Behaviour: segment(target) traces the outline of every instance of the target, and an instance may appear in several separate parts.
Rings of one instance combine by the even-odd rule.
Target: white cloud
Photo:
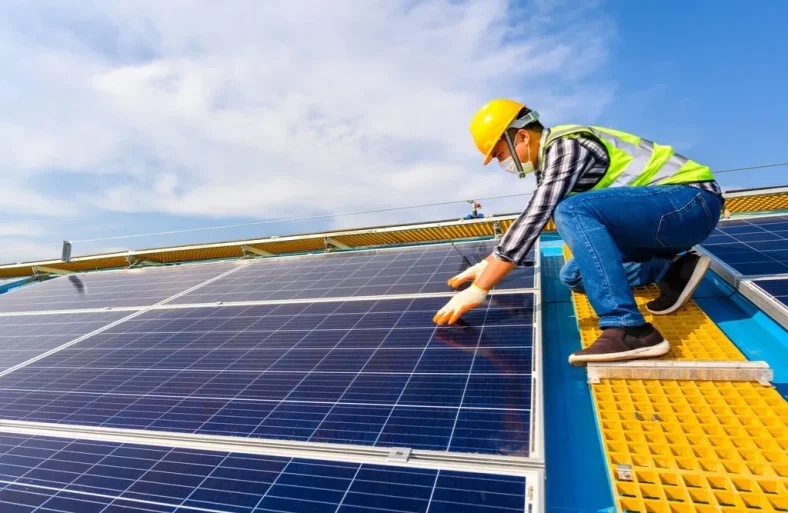
[[[36,223],[18,222],[12,222],[8,223],[0,223],[0,238],[4,237],[27,236],[38,236],[45,232],[42,225]]]
[[[0,237],[0,261],[4,263],[11,263],[43,260],[60,259],[62,247],[52,244],[41,243],[20,237]]]
[[[64,216],[74,214],[77,210],[75,204],[64,199],[45,195],[30,189],[28,186],[22,185],[13,180],[7,180],[0,188],[0,212],[13,212],[17,214],[28,214],[38,216]]]
[[[68,171],[72,177],[101,175],[106,179],[79,194],[80,203],[99,210],[205,216],[289,217],[522,192],[520,184],[494,167],[483,168],[467,129],[472,113],[491,97],[518,96],[542,112],[545,122],[593,119],[611,101],[612,86],[590,78],[604,63],[612,31],[610,24],[589,8],[579,17],[542,1],[515,12],[507,1],[389,0],[347,2],[289,1],[186,2],[150,0],[133,2],[59,2],[48,4],[12,3],[0,9],[0,52],[6,80],[0,82],[0,115],[0,173],[14,172],[29,183],[48,173]],[[29,212],[54,211],[64,206],[64,198],[29,196],[31,201],[0,197]]]

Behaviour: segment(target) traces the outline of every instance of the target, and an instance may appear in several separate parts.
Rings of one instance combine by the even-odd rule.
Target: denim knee
[[[581,215],[588,214],[588,208],[590,204],[587,199],[582,197],[582,193],[563,199],[556,207],[553,214],[553,219],[559,231],[561,227],[570,227],[569,223],[573,218],[579,214]]]
[[[569,208],[571,205],[571,198],[567,198],[560,202],[556,207],[553,214],[553,219],[560,232],[560,227],[564,225],[567,220],[569,212]]]
[[[579,292],[583,292],[582,279],[579,268],[573,259],[571,259],[564,264],[559,273],[559,278],[563,284],[572,290]]]

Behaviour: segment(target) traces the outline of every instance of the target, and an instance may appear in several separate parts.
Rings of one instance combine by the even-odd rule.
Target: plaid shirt
[[[525,210],[514,222],[495,248],[494,253],[497,258],[520,266],[539,235],[553,214],[555,207],[571,192],[584,192],[594,187],[604,175],[608,167],[609,159],[604,145],[593,137],[584,135],[571,138],[563,137],[558,139],[547,148],[544,158],[544,163],[540,162],[541,180],[533,194]],[[716,182],[702,182],[689,185],[721,195],[721,190]]]

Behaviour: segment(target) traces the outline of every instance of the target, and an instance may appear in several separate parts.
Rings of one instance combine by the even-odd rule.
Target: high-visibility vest
[[[714,177],[710,169],[674,152],[673,147],[660,145],[637,136],[616,130],[596,126],[560,125],[551,128],[541,149],[540,162],[544,162],[544,151],[556,140],[562,137],[572,137],[582,134],[591,134],[597,137],[607,149],[609,160],[608,168],[604,176],[591,190],[595,190],[610,187],[677,184],[709,181],[713,181]]]

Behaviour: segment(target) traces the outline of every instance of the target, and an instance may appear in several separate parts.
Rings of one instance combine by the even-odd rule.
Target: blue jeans
[[[564,199],[556,208],[554,218],[558,231],[573,254],[573,258],[561,270],[561,278],[568,287],[585,292],[600,321],[600,328],[643,325],[645,320],[637,308],[631,287],[660,281],[674,257],[700,243],[710,235],[719,221],[722,203],[718,195],[685,185],[666,185],[646,187],[619,187],[581,193]]]
[[[626,274],[628,287],[639,287],[648,285],[652,283],[659,283],[672,262],[673,258],[653,258],[646,262],[623,262],[624,269]],[[560,279],[567,287],[576,292],[585,293],[585,289],[582,282],[582,277],[579,266],[574,258],[570,258],[565,264],[560,271]]]

